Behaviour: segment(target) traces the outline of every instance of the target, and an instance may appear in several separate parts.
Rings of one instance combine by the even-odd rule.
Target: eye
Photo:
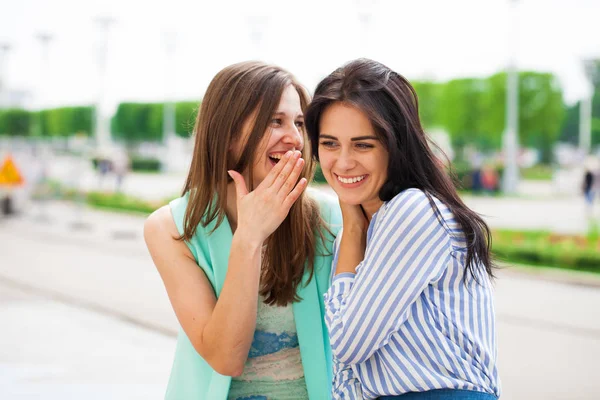
[[[298,128],[303,128],[304,126],[304,121],[296,121],[296,123],[295,123]]]
[[[356,147],[360,149],[371,149],[375,147],[371,144],[367,143],[362,143],[358,142],[360,143],[356,143]]]
[[[274,118],[271,120],[271,124],[279,126],[282,125],[282,119],[280,118]]]
[[[320,145],[326,148],[332,148],[336,146],[337,144],[336,142],[329,140],[324,140],[319,143]]]

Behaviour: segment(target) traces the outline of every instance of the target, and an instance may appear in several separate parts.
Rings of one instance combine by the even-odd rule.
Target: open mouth
[[[284,154],[280,153],[276,153],[268,155],[268,157],[272,164],[275,165],[280,161]]]

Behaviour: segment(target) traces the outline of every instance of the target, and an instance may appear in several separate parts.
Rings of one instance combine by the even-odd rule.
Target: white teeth
[[[337,179],[341,182],[347,184],[355,183],[363,180],[366,176],[367,175],[362,175],[364,176],[360,176],[351,178],[343,178],[339,176],[337,176]]]
[[[283,155],[281,154],[272,154],[268,156],[271,158],[280,160],[281,159]]]

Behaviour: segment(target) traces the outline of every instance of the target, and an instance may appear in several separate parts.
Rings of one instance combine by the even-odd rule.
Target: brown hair
[[[285,88],[291,85],[298,91],[303,112],[311,99],[306,91],[290,73],[278,67],[258,62],[244,62],[225,67],[212,80],[205,94],[194,126],[195,142],[192,162],[182,194],[189,193],[189,199],[184,218],[184,231],[181,240],[190,240],[194,235],[199,224],[205,227],[216,220],[215,229],[221,224],[226,216],[227,186],[230,178],[226,170],[231,169],[241,172],[247,169],[251,178],[254,158],[263,137],[270,134],[270,122]],[[303,193],[293,206],[285,220],[266,241],[266,251],[262,259],[262,270],[260,292],[265,298],[265,303],[282,305],[301,300],[297,294],[297,287],[301,283],[306,267],[310,272],[310,280],[313,276],[317,242],[316,231],[323,240],[323,225],[317,203]],[[240,138],[244,123],[252,117],[254,122],[240,158],[234,161],[229,150],[232,144]],[[315,170],[309,146],[304,146],[303,157],[306,161],[302,176],[310,181]],[[306,133],[302,127],[302,133],[307,144]],[[249,190],[253,190],[254,184],[251,180]]]

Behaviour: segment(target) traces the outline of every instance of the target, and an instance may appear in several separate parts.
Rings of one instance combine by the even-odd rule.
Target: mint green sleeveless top
[[[309,195],[318,202],[322,218],[333,235],[326,235],[327,241],[325,248],[319,248],[316,254],[324,254],[315,257],[315,270],[313,278],[308,282],[309,273],[306,273],[302,284],[298,287],[298,295],[302,300],[291,305],[295,326],[303,373],[303,378],[308,398],[312,400],[330,399],[331,395],[331,353],[327,331],[324,321],[324,309],[323,296],[329,286],[333,240],[342,223],[338,202],[335,198],[318,191],[309,189]],[[218,374],[195,350],[184,331],[180,329],[177,340],[174,361],[165,397],[168,400],[228,400],[232,378]],[[222,288],[227,270],[232,236],[231,229],[226,219],[213,233],[215,222],[206,227],[199,226],[195,235],[187,244],[200,268],[204,271],[218,297]],[[170,202],[170,208],[178,231],[183,234],[183,220],[188,200],[187,195]],[[234,390],[241,388],[234,382]]]

